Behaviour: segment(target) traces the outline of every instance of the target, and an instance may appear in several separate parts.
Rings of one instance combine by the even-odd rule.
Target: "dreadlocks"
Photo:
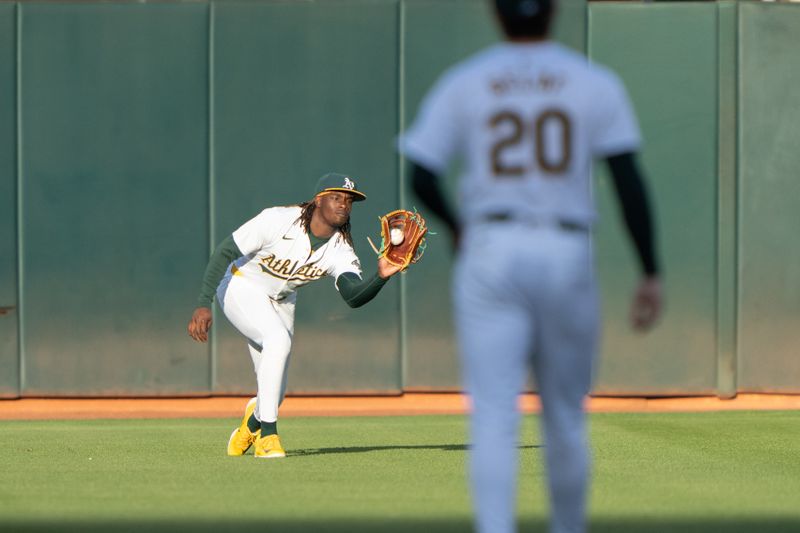
[[[312,200],[298,204],[301,209],[301,214],[298,219],[307,233],[310,233],[310,225],[313,214],[316,208],[315,202]],[[339,230],[348,244],[353,248],[353,243],[351,233],[351,226],[348,218],[348,221],[339,228]]]

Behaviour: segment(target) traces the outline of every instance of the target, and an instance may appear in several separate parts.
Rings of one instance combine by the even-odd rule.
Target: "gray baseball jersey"
[[[586,58],[557,43],[548,42],[536,44],[497,44],[449,69],[427,95],[412,126],[401,138],[401,150],[407,157],[435,172],[442,174],[454,158],[462,159],[464,169],[459,182],[459,208],[465,224],[497,210],[512,210],[516,213],[565,219],[588,224],[595,219],[590,180],[592,158],[635,150],[640,146],[639,128],[624,86],[613,72],[603,67],[589,63]]]
[[[401,137],[400,148],[407,157],[435,174],[443,174],[454,159],[460,159],[459,208],[464,230],[453,282],[456,328],[466,387],[472,398],[470,476],[479,533],[515,532],[517,396],[524,388],[527,372],[532,366],[541,400],[552,513],[551,532],[583,533],[589,460],[582,402],[590,388],[599,317],[594,277],[590,227],[595,218],[590,177],[593,158],[633,151],[641,144],[638,126],[624,87],[615,74],[554,42],[506,43],[490,47],[446,71],[426,97],[411,128]]]

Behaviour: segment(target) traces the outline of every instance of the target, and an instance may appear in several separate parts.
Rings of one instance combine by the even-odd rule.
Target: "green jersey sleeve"
[[[211,307],[216,290],[230,263],[243,255],[231,235],[228,235],[216,248],[212,254],[206,267],[201,287],[200,295],[197,301],[199,307]]]
[[[377,272],[372,276],[364,280],[360,279],[358,275],[352,272],[346,272],[337,277],[336,284],[343,299],[350,307],[355,308],[359,307],[367,303],[375,297],[388,280],[380,277]]]

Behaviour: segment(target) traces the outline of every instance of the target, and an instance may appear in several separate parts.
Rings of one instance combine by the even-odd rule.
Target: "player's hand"
[[[378,275],[383,279],[387,279],[394,275],[400,271],[401,267],[392,264],[383,257],[378,259]]]
[[[659,277],[646,277],[641,280],[634,297],[631,310],[631,324],[634,329],[640,331],[646,331],[652,327],[656,322],[660,315],[663,303],[661,283]]]
[[[193,339],[199,342],[206,342],[208,339],[208,332],[212,323],[212,312],[210,308],[206,307],[200,307],[196,308],[188,325],[188,333]]]

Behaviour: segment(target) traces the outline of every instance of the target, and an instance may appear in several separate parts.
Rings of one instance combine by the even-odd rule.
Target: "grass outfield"
[[[383,531],[469,531],[470,515],[465,477],[466,419],[462,416],[420,416],[412,417],[292,418],[281,420],[280,428],[289,457],[283,460],[256,460],[250,455],[233,459],[224,455],[227,438],[236,419],[180,420],[0,421],[0,531],[90,532],[121,531],[193,531],[204,532],[255,530],[283,532],[316,531],[350,532]],[[669,414],[592,414],[591,425],[594,468],[590,518],[592,531],[696,532],[757,532],[800,531],[800,411]],[[523,531],[546,531],[541,439],[533,417],[527,417],[521,442],[520,517]]]

